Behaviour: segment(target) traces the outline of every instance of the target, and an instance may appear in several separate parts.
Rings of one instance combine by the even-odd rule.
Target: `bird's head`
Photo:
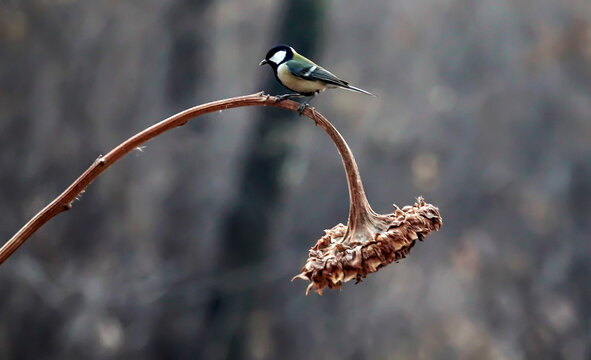
[[[267,54],[263,60],[258,64],[261,66],[268,63],[271,67],[275,68],[279,65],[293,58],[294,54],[294,49],[286,45],[278,45],[269,50]]]

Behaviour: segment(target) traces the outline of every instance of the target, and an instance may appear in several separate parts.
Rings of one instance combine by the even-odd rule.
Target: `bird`
[[[279,83],[295,93],[277,96],[277,102],[290,98],[312,97],[328,88],[340,88],[372,96],[377,96],[367,91],[351,85],[324,68],[316,64],[312,61],[296,52],[291,46],[281,44],[276,46],[269,50],[265,57],[258,65],[261,66],[266,64],[270,65]],[[302,113],[305,108],[309,104],[302,104],[298,112]]]

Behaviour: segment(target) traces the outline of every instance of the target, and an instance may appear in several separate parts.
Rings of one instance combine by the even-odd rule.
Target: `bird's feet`
[[[301,117],[301,114],[302,116],[307,107],[310,107],[308,103],[303,103],[298,107],[297,111]]]
[[[277,103],[287,99],[294,98],[299,98],[304,97],[300,94],[294,93],[290,94],[285,94],[276,96],[276,101]]]
[[[302,98],[307,96],[305,95],[304,95],[296,93],[293,93],[289,94],[285,94],[276,96],[276,100],[275,101],[276,103],[280,102],[284,100],[295,98]],[[297,112],[301,115],[299,116],[303,115],[303,114],[307,107],[310,107],[309,103],[305,102],[307,103],[303,103],[298,107]]]

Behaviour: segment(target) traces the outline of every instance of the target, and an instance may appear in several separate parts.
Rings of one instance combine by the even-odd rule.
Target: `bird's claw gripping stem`
[[[309,107],[309,104],[307,103],[303,103],[298,107],[297,112],[301,115],[299,116],[303,115],[303,114],[307,107]]]
[[[276,102],[279,102],[287,99],[294,98],[299,98],[304,97],[300,94],[295,93],[293,94],[285,94],[276,96]]]

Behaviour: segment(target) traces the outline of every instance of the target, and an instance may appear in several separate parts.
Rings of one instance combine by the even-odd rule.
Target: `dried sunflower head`
[[[358,221],[349,227],[339,224],[330,229],[325,231],[326,233],[309,252],[309,257],[301,271],[295,278],[311,281],[305,295],[314,290],[321,295],[325,287],[332,289],[341,287],[344,282],[354,279],[358,282],[368,274],[375,272],[382,267],[407,256],[417,240],[422,241],[431,231],[440,229],[442,222],[440,214],[436,207],[419,198],[413,206],[406,206],[401,209],[397,208],[394,213],[386,215],[375,214],[367,204],[366,211],[362,212],[365,216],[357,216]]]

